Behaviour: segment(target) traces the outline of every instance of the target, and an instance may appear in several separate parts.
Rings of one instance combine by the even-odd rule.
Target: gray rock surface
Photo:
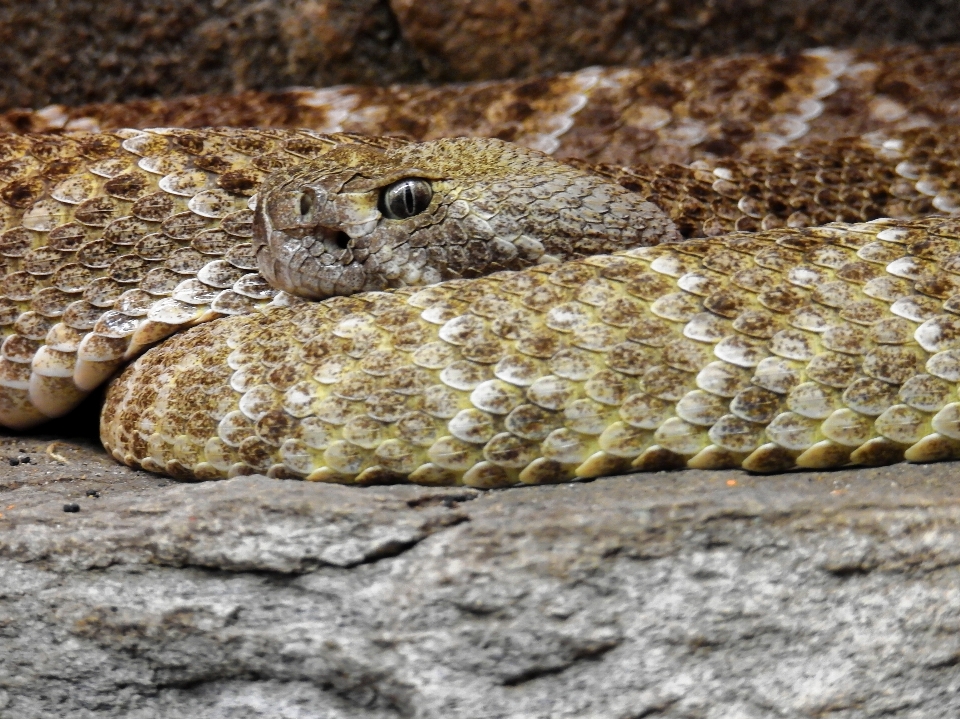
[[[956,464],[753,477],[741,472],[682,472],[606,479],[584,484],[494,491],[400,486],[355,488],[249,477],[208,484],[183,484],[115,466],[92,442],[10,437],[0,443],[0,718],[60,717],[341,719],[402,717],[445,718],[541,717],[750,719],[764,717],[947,717],[960,715],[960,487]],[[31,459],[10,467],[7,457]]]

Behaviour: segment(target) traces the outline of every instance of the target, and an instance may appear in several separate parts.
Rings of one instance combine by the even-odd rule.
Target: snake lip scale
[[[5,135],[0,145],[3,279],[0,285],[0,422],[19,429],[67,412],[90,390],[129,364],[109,388],[100,429],[105,446],[120,462],[185,479],[208,479],[253,473],[362,484],[396,481],[492,487],[572,480],[641,469],[742,467],[760,471],[959,458],[960,246],[956,223],[945,218],[891,219],[806,229],[776,221],[777,203],[755,192],[756,169],[698,164],[650,185],[652,202],[626,188],[644,182],[642,173],[568,165],[497,139],[452,139],[420,143],[293,130],[135,130],[59,137]],[[806,151],[795,190],[806,213],[851,203],[823,190],[831,175],[868,157],[931,192],[929,142],[950,142],[922,129],[879,144],[825,144],[821,159]],[[766,229],[677,242],[690,198],[708,198],[722,222],[756,214]],[[865,213],[886,195],[872,191]]]

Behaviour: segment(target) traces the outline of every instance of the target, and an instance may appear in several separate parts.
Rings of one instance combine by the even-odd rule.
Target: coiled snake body
[[[164,130],[51,137],[7,135],[0,139],[4,274],[0,304],[0,423],[20,429],[64,413],[124,363],[180,329],[200,324],[141,356],[112,384],[102,418],[102,440],[117,460],[177,477],[206,479],[246,473],[359,483],[403,480],[488,487],[558,481],[643,469],[740,466],[757,471],[960,457],[960,224],[944,217],[799,228],[803,201],[835,218],[849,218],[852,196],[829,191],[831,175],[870,155],[877,173],[857,200],[864,215],[909,214],[909,198],[921,194],[949,212],[953,190],[934,181],[954,140],[949,131],[910,131],[895,139],[825,147],[791,181],[801,204],[788,208],[755,191],[756,172],[731,161],[677,168],[672,185],[658,184],[654,205],[625,187],[644,189],[644,176],[614,169],[578,169],[497,140],[443,140],[425,143],[279,130]],[[720,226],[674,224],[690,195],[710,201]],[[734,230],[743,217],[756,217],[767,230],[754,235]],[[721,236],[675,242],[706,230]]]

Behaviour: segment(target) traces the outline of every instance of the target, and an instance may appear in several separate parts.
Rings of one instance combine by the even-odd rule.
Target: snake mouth
[[[258,254],[258,265],[263,275],[271,285],[290,294],[307,299],[320,300],[333,296],[354,294],[363,291],[385,289],[386,281],[371,255],[369,240],[363,237],[355,238],[341,228],[320,225],[292,230],[273,230],[268,243],[262,246],[262,252]]]
[[[387,283],[371,255],[379,246],[378,241],[372,240],[364,231],[372,228],[337,223],[305,222],[293,222],[280,211],[271,212],[265,203],[258,206],[254,219],[252,244],[255,250],[258,268],[269,284],[275,288],[305,299],[320,300],[337,295],[348,295],[362,291],[383,289]]]

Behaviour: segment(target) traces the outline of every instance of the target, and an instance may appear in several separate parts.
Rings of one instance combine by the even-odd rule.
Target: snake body
[[[0,289],[0,424],[21,429],[66,412],[125,363],[184,327],[203,325],[148,352],[112,385],[103,417],[103,442],[120,461],[180,477],[210,478],[251,472],[362,483],[399,480],[484,486],[561,480],[636,469],[741,465],[754,470],[953,457],[955,440],[946,418],[953,404],[949,341],[953,294],[950,265],[902,270],[910,262],[944,261],[955,253],[949,221],[907,220],[927,213],[960,211],[954,176],[956,128],[920,128],[721,159],[711,155],[685,166],[571,166],[501,140],[440,140],[426,143],[294,130],[176,129],[0,136],[0,252],[5,264]],[[427,187],[416,212],[398,218],[383,206],[385,193],[396,188]],[[943,397],[939,405],[910,394],[920,386]],[[913,434],[888,428],[912,416]],[[835,221],[860,223],[818,230],[802,228]],[[302,301],[358,293],[317,304]],[[836,430],[859,421],[860,433]],[[710,238],[679,246],[680,237]]]
[[[5,259],[0,302],[0,424],[20,429],[66,413],[128,359],[183,327],[265,306],[298,302],[286,289],[310,298],[415,284],[524,266],[674,238],[678,232],[661,210],[623,187],[530,150],[494,140],[442,140],[417,146],[389,140],[288,131],[156,130],[55,137],[5,135],[0,140],[2,167],[0,256]],[[407,220],[380,221],[379,191],[406,176],[431,179],[433,192],[428,208]],[[301,213],[305,188],[315,203],[308,216]],[[253,210],[260,185],[266,186],[256,219]]]
[[[203,479],[261,472],[274,476],[357,483],[395,481],[487,487],[564,481],[638,470],[741,467],[759,472],[960,458],[960,223],[942,218],[900,223],[892,220],[800,230],[783,229],[647,247],[479,279],[452,281],[419,290],[369,294],[237,317],[186,332],[141,357],[108,392],[102,428],[105,445],[119,461],[177,477]]]

